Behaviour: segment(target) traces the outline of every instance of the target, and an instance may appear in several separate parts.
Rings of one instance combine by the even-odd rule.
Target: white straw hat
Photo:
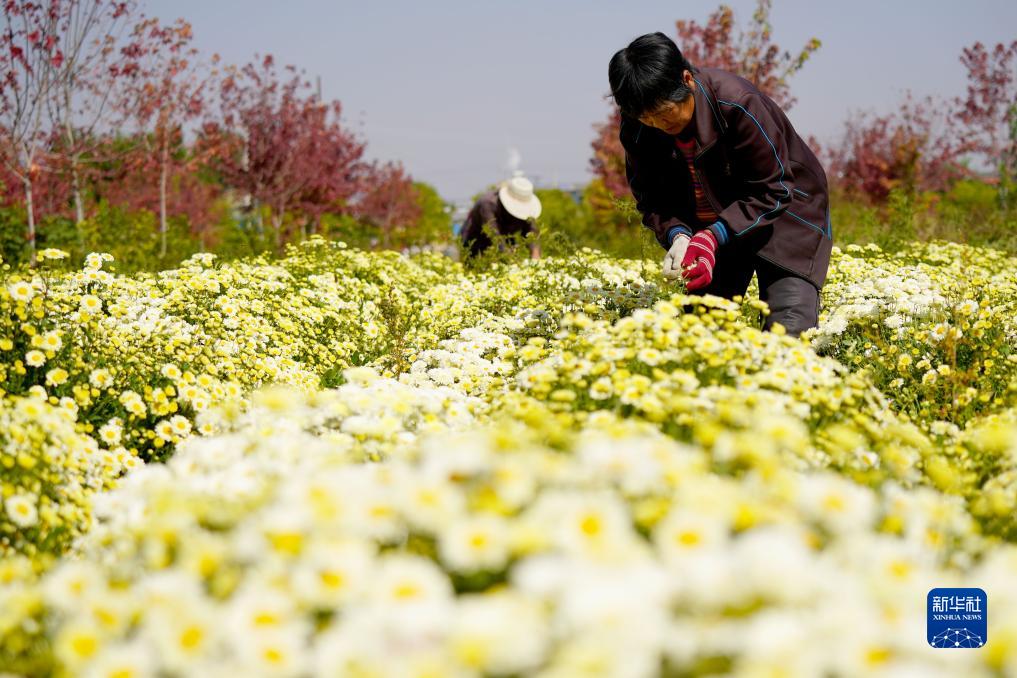
[[[511,215],[520,219],[538,218],[542,209],[540,199],[535,195],[532,182],[521,176],[515,176],[503,183],[498,192],[499,198],[505,208]]]

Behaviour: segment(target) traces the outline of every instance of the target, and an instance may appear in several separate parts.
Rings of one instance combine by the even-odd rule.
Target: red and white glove
[[[684,255],[682,262],[683,276],[686,281],[686,289],[690,291],[700,289],[707,286],[711,283],[716,262],[716,251],[718,247],[718,241],[712,231],[707,228],[696,233],[692,238]]]

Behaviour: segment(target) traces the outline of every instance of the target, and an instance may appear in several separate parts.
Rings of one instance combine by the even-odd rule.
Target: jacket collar
[[[693,132],[699,146],[697,156],[704,152],[714,144],[725,129],[725,123],[719,114],[718,105],[707,76],[700,71],[695,74],[696,87],[694,91],[695,106],[692,120]]]

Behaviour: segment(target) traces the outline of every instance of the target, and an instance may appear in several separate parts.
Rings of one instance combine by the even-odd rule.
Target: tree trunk
[[[71,120],[71,112],[70,89],[65,87],[64,94],[66,110],[65,122],[65,128],[67,147],[71,154],[70,159],[72,182],[72,187],[75,206],[76,224],[80,225],[84,220],[84,212],[83,199],[81,193],[81,185],[78,167],[78,153],[75,149],[74,132]]]
[[[80,225],[85,220],[85,216],[82,193],[81,192],[81,185],[76,156],[76,153],[72,158],[72,183],[75,207],[76,224]]]
[[[1004,151],[1000,171],[999,198],[1000,206],[1007,214],[1014,206],[1012,194],[1017,176],[1017,103],[1013,103],[1008,110],[1006,118],[1009,126],[1008,143]]]
[[[35,223],[32,184],[30,176],[26,175],[23,180],[26,201],[27,223],[27,238],[29,247],[30,267],[36,267],[36,227]]]
[[[1006,159],[999,163],[998,175],[999,173],[999,180],[997,188],[997,199],[998,207],[1001,211],[1006,212],[1009,206],[1009,194],[1011,190],[1011,178]]]
[[[393,217],[391,203],[387,211],[382,222],[382,245],[383,249],[390,249],[392,240],[391,236],[394,229]]]
[[[160,258],[165,257],[167,253],[167,192],[168,170],[168,152],[164,145],[162,151],[161,158],[160,181],[159,193],[160,201],[160,235],[161,239],[160,250]]]
[[[272,216],[272,223],[274,231],[275,245],[276,253],[282,253],[282,234],[283,216],[281,211],[275,211]]]

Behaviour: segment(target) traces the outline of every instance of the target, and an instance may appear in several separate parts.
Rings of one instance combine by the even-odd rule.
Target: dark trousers
[[[820,309],[819,289],[809,281],[758,256],[753,252],[744,250],[734,245],[718,251],[712,282],[707,286],[690,294],[711,294],[730,299],[737,295],[744,295],[751,281],[753,273],[757,274],[760,299],[769,305],[770,313],[764,320],[763,329],[770,330],[775,322],[780,322],[791,336],[798,336],[807,329],[817,326]]]

